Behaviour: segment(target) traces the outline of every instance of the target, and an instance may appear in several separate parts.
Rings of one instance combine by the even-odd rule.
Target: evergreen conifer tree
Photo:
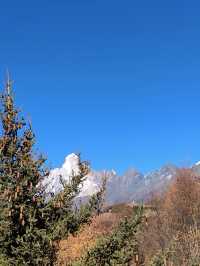
[[[15,109],[10,81],[8,80],[6,87],[6,92],[1,97],[2,108],[1,109],[2,135],[0,138],[0,251],[8,258],[9,264],[18,265],[47,265],[49,261],[54,261],[55,255],[46,231],[41,224],[43,214],[42,205],[43,198],[41,196],[41,192],[38,186],[40,182],[48,173],[43,166],[45,159],[41,156],[38,157],[34,156],[32,148],[35,142],[35,138],[31,126],[27,126],[25,120],[20,115],[19,110]]]
[[[1,108],[0,112],[1,118],[0,155],[0,250],[2,265],[54,265],[56,258],[57,244],[62,237],[67,234],[76,232],[79,228],[81,224],[88,222],[93,211],[98,202],[97,196],[93,196],[87,204],[78,209],[74,208],[74,198],[78,195],[82,183],[88,171],[88,164],[80,161],[80,174],[71,178],[71,182],[67,184],[63,184],[64,188],[63,192],[48,201],[45,200],[43,189],[41,185],[44,178],[49,174],[48,170],[44,167],[45,158],[42,156],[36,156],[33,151],[33,146],[35,142],[35,138],[31,126],[27,124],[14,104],[13,94],[11,90],[11,83],[9,79],[6,85],[6,90],[1,96]]]

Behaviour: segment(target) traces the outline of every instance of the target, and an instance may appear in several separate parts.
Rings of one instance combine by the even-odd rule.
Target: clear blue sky
[[[166,1],[156,0],[120,0],[62,0],[8,1],[1,1],[0,16],[0,76],[2,85],[7,67],[12,74],[17,103],[32,120],[38,143],[39,150],[46,154],[50,165],[59,167],[67,153],[80,151],[85,159],[89,160],[95,169],[114,168],[121,173],[131,165],[145,172],[157,168],[166,163],[186,164],[200,160],[200,1],[170,0]]]

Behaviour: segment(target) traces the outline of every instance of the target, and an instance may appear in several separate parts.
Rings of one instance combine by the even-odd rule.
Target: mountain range
[[[162,193],[168,186],[175,175],[178,168],[175,165],[169,164],[164,166],[158,170],[153,171],[147,174],[143,174],[135,169],[133,168],[126,171],[123,175],[119,175],[113,170],[107,170],[99,171],[91,170],[87,176],[81,188],[81,191],[78,197],[81,199],[86,199],[90,196],[98,191],[101,185],[103,177],[107,177],[106,191],[105,200],[108,205],[117,203],[128,202],[143,202],[147,200],[152,194],[157,193]],[[69,181],[73,174],[77,174],[80,172],[79,165],[79,158],[76,154],[72,153],[66,157],[64,163],[60,168],[56,168],[50,171],[49,176],[43,181],[43,185],[45,185],[47,195],[52,194],[56,194],[60,192],[63,188],[62,182],[69,182]],[[192,168],[195,173],[200,174],[200,162],[197,162]]]

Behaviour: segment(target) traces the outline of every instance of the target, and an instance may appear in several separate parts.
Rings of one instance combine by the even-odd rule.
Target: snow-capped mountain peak
[[[101,171],[96,171],[92,170],[89,172],[80,188],[81,192],[80,191],[79,197],[86,198],[97,192],[100,188],[102,184],[102,178],[107,177],[106,194],[106,203],[109,204],[124,202],[139,201],[143,201],[148,198],[153,193],[158,192],[162,193],[172,181],[176,173],[178,168],[174,165],[168,164],[159,169],[144,175],[135,169],[130,169],[122,175],[118,175],[114,170],[109,171],[105,170]],[[80,165],[79,156],[73,153],[67,156],[63,164],[60,168],[56,168],[50,171],[49,176],[44,180],[43,185],[45,185],[47,194],[51,193],[56,194],[60,192],[63,188],[61,181],[61,177],[64,182],[69,182],[71,177],[80,173]],[[195,173],[200,174],[200,160],[191,168]]]
[[[45,188],[45,192],[47,195],[52,194],[56,195],[57,194],[63,190],[63,186],[62,182],[69,182],[73,175],[78,175],[80,172],[79,160],[79,156],[73,153],[67,156],[63,164],[60,168],[56,168],[51,170],[49,176],[45,178],[45,179],[42,184]],[[88,176],[80,187],[81,191],[79,195],[79,197],[83,197],[90,196],[98,191],[100,186],[99,185],[95,180],[94,176],[90,174]]]
[[[80,173],[79,164],[79,159],[78,155],[74,154],[76,153],[72,153],[67,156],[66,157],[64,162],[62,166],[62,170],[63,168],[68,176],[72,176],[74,173],[75,175]]]
[[[63,186],[61,180],[65,182],[69,182],[70,178],[74,175],[72,174],[78,174],[80,170],[79,167],[79,158],[76,154],[72,153],[66,157],[62,167],[51,170],[49,176],[45,178],[42,184],[44,187],[45,185],[45,191],[47,195],[50,194],[56,194],[63,190]]]

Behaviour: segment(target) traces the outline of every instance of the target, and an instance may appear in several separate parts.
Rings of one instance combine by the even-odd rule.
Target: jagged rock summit
[[[62,181],[63,182],[69,182],[73,175],[77,175],[80,173],[79,162],[79,156],[74,153],[67,155],[63,164],[60,168],[56,168],[50,171],[50,173],[48,177],[43,181],[43,185],[45,186],[45,191],[47,195],[53,194],[55,195],[62,191],[63,187]],[[89,196],[93,194],[98,191],[99,188],[97,184],[93,181],[93,177],[89,176],[84,182],[82,187],[81,188],[81,193],[78,195],[81,197]]]
[[[177,170],[176,166],[172,165],[166,165],[160,169],[149,173],[149,174],[144,175],[133,168],[134,169],[130,169],[120,176],[114,170],[106,171],[97,171],[91,170],[83,183],[79,197],[85,199],[98,191],[102,183],[102,177],[107,177],[106,202],[107,204],[111,204],[124,202],[141,201],[148,199],[151,194],[155,192],[162,192],[167,186],[171,181]],[[79,174],[80,171],[79,166],[79,158],[76,154],[72,153],[66,157],[62,167],[51,170],[49,176],[44,180],[43,185],[45,185],[47,195],[52,194],[56,194],[60,192],[63,188],[61,180],[68,183],[73,174]]]

